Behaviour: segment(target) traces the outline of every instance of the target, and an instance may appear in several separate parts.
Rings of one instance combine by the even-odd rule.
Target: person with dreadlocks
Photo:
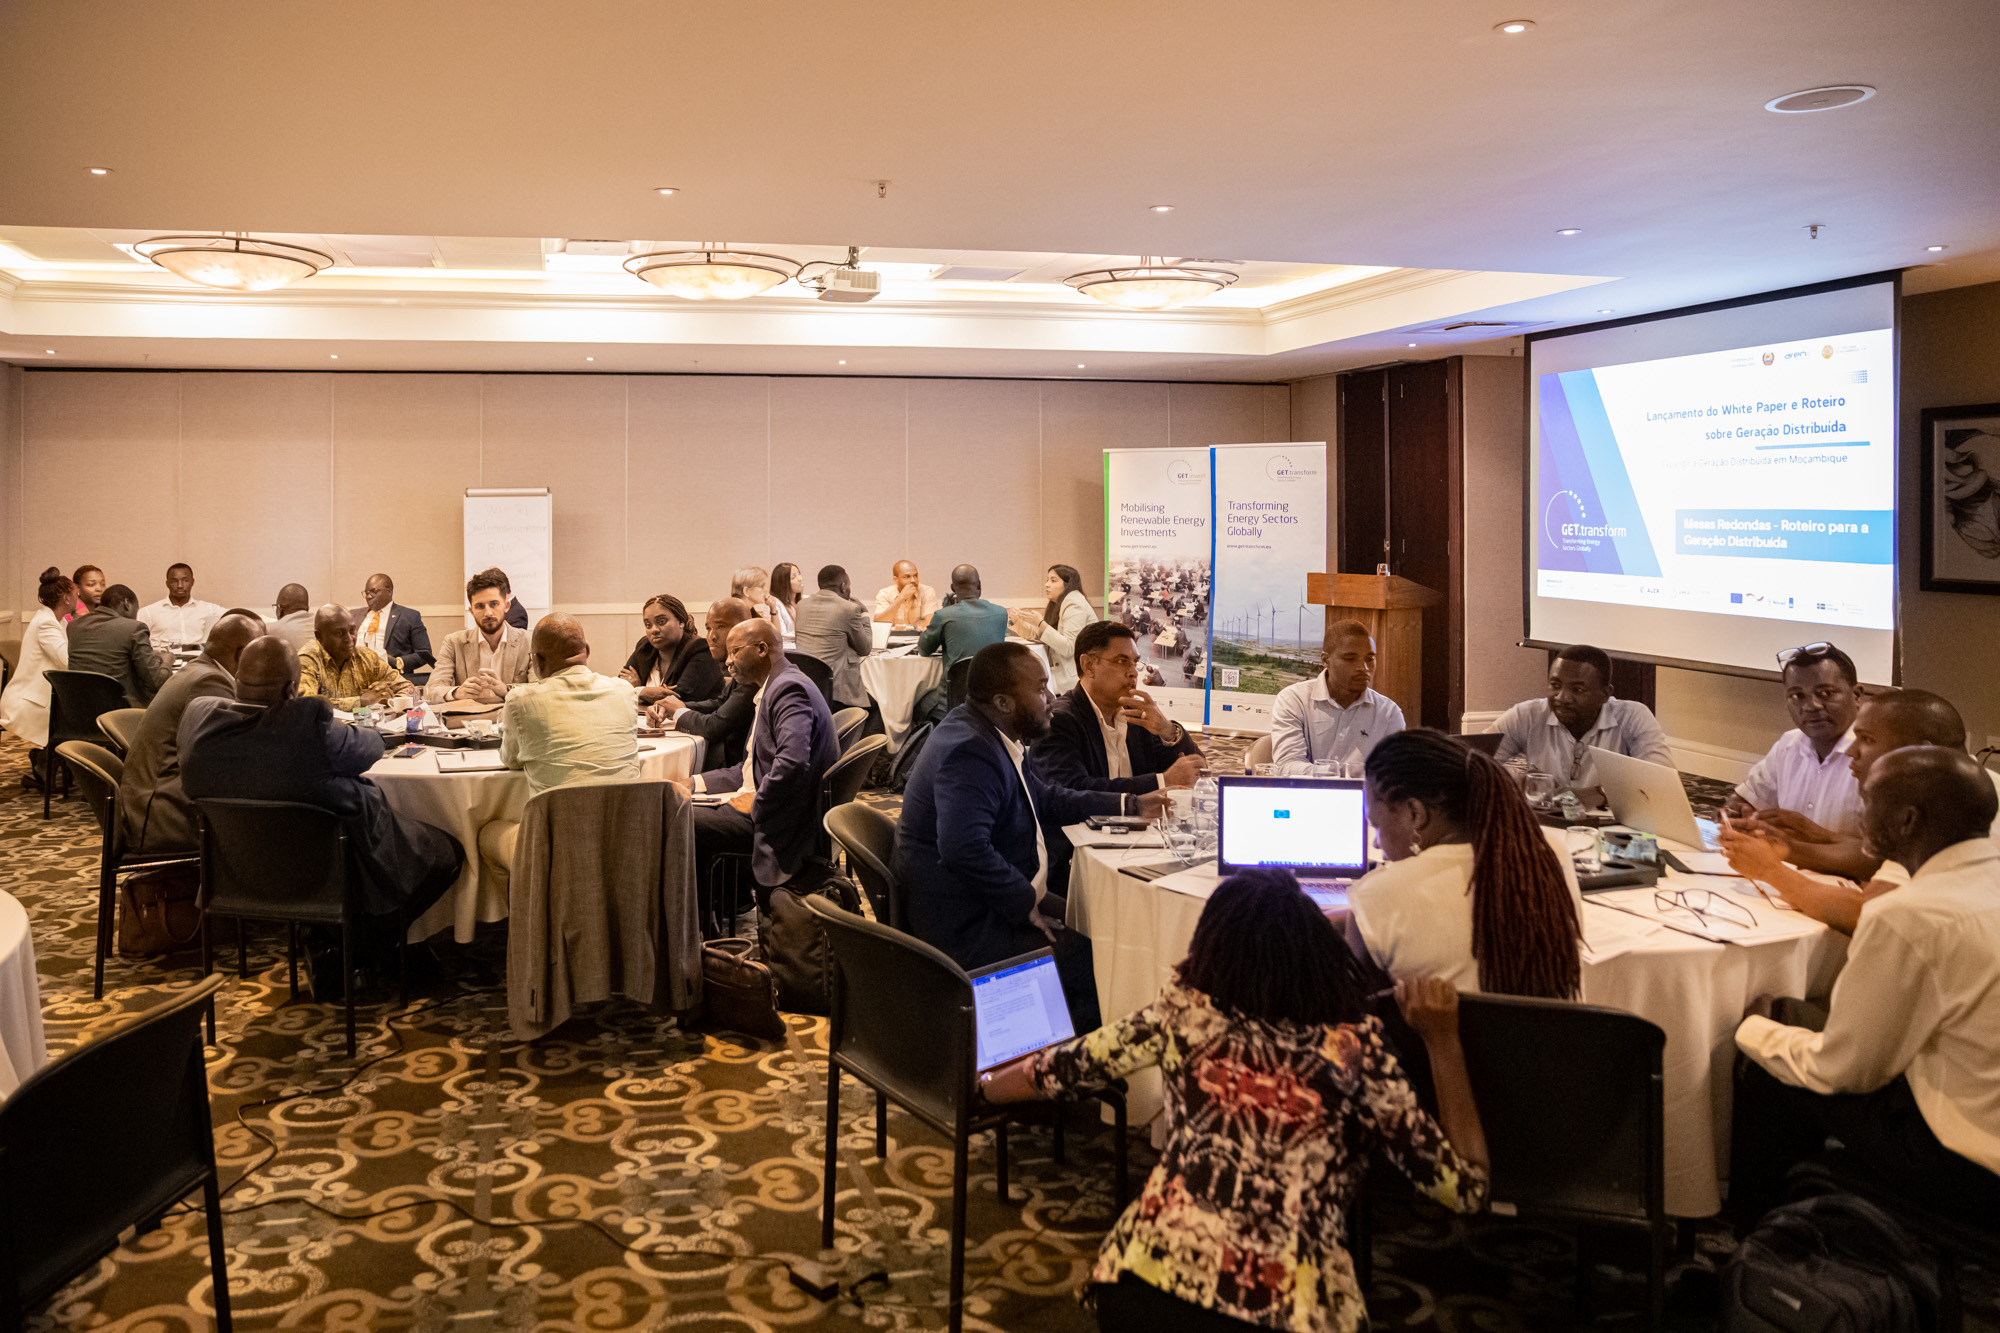
[[[1262,869],[1243,872],[1221,883],[1208,899],[1175,979],[1152,1003],[1118,1021],[986,1074],[980,1088],[990,1103],[1030,1100],[1157,1066],[1163,1071],[1170,1132],[1157,1167],[1103,1242],[1084,1296],[1111,1333],[1193,1333],[1258,1328],[1308,1333],[1346,1333],[1366,1325],[1366,1310],[1343,1239],[1349,1232],[1348,1212],[1378,1151],[1435,1201],[1462,1213],[1482,1208],[1487,1194],[1487,1148],[1459,1041],[1456,991],[1438,978],[1411,978],[1396,984],[1396,1001],[1426,1047],[1438,1096],[1436,1119],[1421,1108],[1378,1019],[1367,1013],[1363,971],[1338,932],[1287,871]]]
[[[1369,956],[1393,977],[1439,976],[1463,991],[1565,999],[1577,998],[1580,986],[1581,898],[1567,851],[1557,852],[1504,768],[1452,736],[1428,728],[1385,737],[1369,755],[1364,770],[1367,807],[1387,863],[1356,881],[1349,892],[1352,921]]]

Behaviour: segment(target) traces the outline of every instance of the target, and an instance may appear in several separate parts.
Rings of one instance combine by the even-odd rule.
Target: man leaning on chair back
[[[265,632],[262,619],[227,613],[211,627],[202,652],[173,675],[148,706],[126,759],[116,803],[127,847],[134,852],[156,854],[194,851],[197,843],[193,810],[182,790],[178,742],[181,722],[189,705],[198,698],[234,698],[234,675],[242,649]]]

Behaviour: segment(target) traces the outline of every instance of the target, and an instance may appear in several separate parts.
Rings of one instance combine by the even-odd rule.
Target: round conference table
[[[1736,1028],[1750,1002],[1762,994],[1824,998],[1845,958],[1847,938],[1824,928],[1806,937],[1747,945],[1717,943],[1628,918],[1621,924],[1645,937],[1613,956],[1583,962],[1583,1001],[1634,1013],[1660,1026],[1667,1036],[1664,1054],[1665,1210],[1676,1217],[1705,1217],[1719,1211],[1727,1169]],[[1120,868],[1171,867],[1175,863],[1156,849],[1079,847],[1072,864],[1067,921],[1092,941],[1098,1000],[1107,1023],[1141,1008],[1159,994],[1186,953],[1206,898],[1122,874]],[[1158,1114],[1164,1101],[1157,1069],[1128,1077],[1131,1120],[1141,1124]],[[1586,901],[1586,939],[1594,912],[1613,912]]]
[[[942,656],[917,656],[914,643],[869,654],[861,659],[860,670],[864,687],[880,708],[890,753],[896,753],[911,726],[916,701],[925,692],[936,687],[943,679]],[[1047,650],[1043,644],[1010,638],[1010,642],[1023,643],[1048,666]]]
[[[367,772],[398,816],[423,820],[447,831],[465,851],[464,867],[454,886],[413,925],[409,938],[419,941],[449,926],[459,944],[472,941],[476,924],[506,919],[509,909],[506,878],[485,873],[478,846],[480,828],[495,820],[520,821],[527,798],[526,774],[516,769],[440,772],[436,755],[468,752],[430,750],[408,759],[385,757]],[[641,779],[687,778],[699,771],[706,743],[699,737],[672,732],[663,737],[639,739]],[[498,754],[492,750],[469,753]]]
[[[0,1099],[10,1094],[48,1062],[35,957],[27,914],[15,898],[0,890]]]

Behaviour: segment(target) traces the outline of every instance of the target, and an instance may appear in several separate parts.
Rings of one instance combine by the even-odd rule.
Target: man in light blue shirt
[[[1397,704],[1370,688],[1376,663],[1375,645],[1365,626],[1352,619],[1337,621],[1328,627],[1323,643],[1324,671],[1309,680],[1288,686],[1278,695],[1272,710],[1274,764],[1343,762],[1356,769],[1382,738],[1405,729],[1405,717]]]
[[[1611,693],[1611,661],[1603,651],[1587,645],[1571,645],[1558,651],[1551,665],[1547,697],[1516,704],[1491,728],[1503,736],[1494,758],[1502,763],[1519,758],[1533,771],[1553,775],[1564,786],[1584,792],[1595,792],[1599,780],[1588,750],[1595,747],[1672,768],[1675,762],[1663,731],[1653,714],[1642,703],[1614,698]]]

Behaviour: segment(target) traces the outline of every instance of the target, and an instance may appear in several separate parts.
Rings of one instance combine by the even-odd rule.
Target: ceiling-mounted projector
[[[880,294],[880,275],[873,271],[850,267],[838,267],[828,271],[815,281],[819,300],[846,303],[860,303],[870,301]]]

